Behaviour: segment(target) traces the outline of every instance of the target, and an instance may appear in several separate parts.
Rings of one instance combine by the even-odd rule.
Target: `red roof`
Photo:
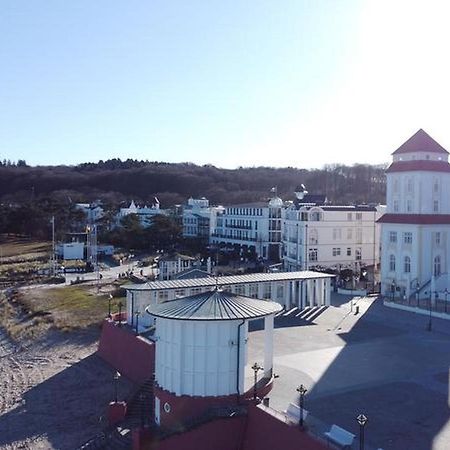
[[[450,214],[388,214],[390,213],[384,215],[376,222],[380,223],[403,224],[435,225],[445,225],[450,224]]]
[[[408,161],[398,161],[394,162],[390,165],[386,171],[386,173],[396,172],[413,171],[421,171],[444,172],[450,172],[450,164],[446,161],[422,160],[412,160]]]
[[[418,131],[396,150],[393,154],[409,153],[416,152],[423,152],[423,151],[435,153],[442,153],[449,154],[446,150],[423,130],[419,129]]]

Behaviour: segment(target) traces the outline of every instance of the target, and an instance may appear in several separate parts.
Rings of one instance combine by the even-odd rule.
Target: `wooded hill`
[[[359,164],[353,166],[329,165],[321,169],[281,168],[259,167],[231,169],[223,169],[208,165],[200,166],[189,163],[174,164],[144,161],[112,159],[95,163],[87,163],[76,166],[44,166],[30,167],[23,161],[19,164],[0,164],[0,201],[3,205],[47,201],[69,204],[79,202],[103,201],[105,206],[114,208],[133,199],[142,204],[150,204],[154,196],[158,197],[163,208],[185,203],[190,196],[196,197],[205,196],[214,204],[228,205],[267,199],[273,186],[277,186],[279,196],[285,200],[293,199],[295,187],[303,183],[310,193],[325,194],[331,203],[385,203],[385,166],[375,166]]]

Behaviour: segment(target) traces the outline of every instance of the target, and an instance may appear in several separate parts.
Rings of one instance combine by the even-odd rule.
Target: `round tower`
[[[265,334],[264,375],[257,385],[258,390],[265,389],[269,391],[272,379],[273,351],[273,316],[283,308],[278,303],[254,299],[215,289],[215,290],[147,307],[147,311],[155,320],[155,338],[156,342],[155,365],[155,420],[157,424],[167,428],[197,417],[214,407],[237,405],[252,396],[254,385],[247,391],[245,383],[245,368],[247,360],[248,322],[253,319],[264,318],[265,324]]]

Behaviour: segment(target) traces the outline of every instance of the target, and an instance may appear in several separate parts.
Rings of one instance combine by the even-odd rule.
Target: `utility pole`
[[[51,262],[51,266],[50,268],[52,277],[56,277],[56,254],[55,233],[55,218],[53,215],[51,220],[52,228],[52,247]]]

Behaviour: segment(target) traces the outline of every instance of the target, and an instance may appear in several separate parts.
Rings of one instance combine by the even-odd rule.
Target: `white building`
[[[169,280],[173,278],[177,274],[193,268],[197,265],[199,265],[199,261],[195,258],[177,253],[178,254],[170,254],[162,256],[160,258],[158,261],[158,267],[159,271],[158,278],[160,280]]]
[[[232,247],[241,252],[242,256],[248,256],[255,255],[266,260],[279,261],[281,246],[282,216],[283,202],[276,194],[270,201],[229,206],[217,214],[217,223],[209,241],[216,245]]]
[[[382,227],[381,285],[383,295],[409,297],[417,294],[421,297],[429,297],[432,290],[441,292],[450,287],[448,281],[448,264],[450,252],[450,170],[447,151],[421,129],[393,153],[393,161],[387,170],[387,212],[380,220]]]
[[[104,209],[99,205],[95,203],[77,203],[75,206],[76,209],[83,211],[86,216],[86,219],[88,223],[95,223],[103,217],[104,213]]]
[[[199,238],[208,242],[210,236],[216,227],[217,219],[217,214],[225,209],[221,206],[213,207],[209,206],[209,200],[204,197],[197,199],[190,197],[186,206],[184,206],[182,215],[183,233],[183,237],[194,238]]]
[[[139,218],[142,226],[147,227],[151,225],[153,218],[157,215],[166,215],[168,214],[166,210],[160,209],[160,205],[159,201],[155,196],[154,201],[151,207],[145,206],[142,207],[138,205],[137,206],[133,200],[129,206],[129,207],[120,209],[116,217],[116,225],[119,226],[121,225],[121,220],[128,215],[132,214],[136,214]]]
[[[325,204],[325,197],[306,195],[302,192],[296,192],[297,200],[284,211],[283,250],[283,263],[284,269],[289,271],[306,270],[313,268],[328,268],[339,270],[347,268],[355,270],[370,266],[375,267],[379,264],[380,252],[380,227],[376,222],[384,212],[385,208],[381,206],[339,206]]]

